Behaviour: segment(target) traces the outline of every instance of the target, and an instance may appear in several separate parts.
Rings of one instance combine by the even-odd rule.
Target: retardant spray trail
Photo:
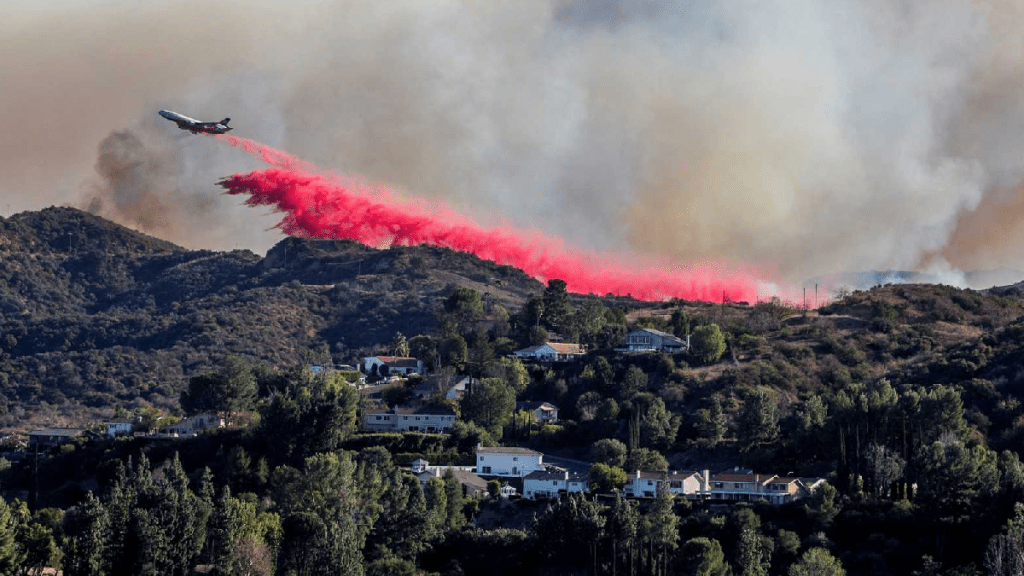
[[[272,206],[285,215],[279,226],[285,234],[300,237],[350,239],[376,246],[387,243],[410,246],[424,244],[446,247],[501,264],[514,266],[542,281],[557,278],[566,281],[569,292],[626,295],[645,300],[681,299],[720,302],[724,300],[754,302],[758,296],[758,281],[743,274],[725,274],[713,265],[704,264],[690,269],[664,261],[633,261],[629,264],[620,256],[588,252],[567,246],[561,239],[543,233],[505,228],[484,228],[465,216],[423,201],[399,196],[392,191],[373,187],[349,177],[321,172],[313,166],[285,153],[243,138],[219,135],[219,139],[255,155],[276,167],[230,176],[220,183],[230,194],[249,195],[245,202],[252,206]]]

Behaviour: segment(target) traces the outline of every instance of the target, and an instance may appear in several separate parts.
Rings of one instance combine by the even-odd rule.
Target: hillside
[[[458,285],[484,292],[487,305],[517,308],[525,298],[542,290],[541,284],[518,270],[445,249],[428,247],[374,249],[349,241],[284,239],[262,258],[245,249],[229,252],[191,251],[71,208],[51,208],[0,219],[0,391],[4,399],[0,428],[24,428],[34,423],[58,424],[110,412],[113,406],[135,407],[149,404],[172,408],[187,377],[214,368],[226,354],[238,354],[275,365],[299,362],[311,350],[328,349],[336,362],[350,362],[364,352],[374,352],[401,331],[409,336],[433,331],[436,306]]]

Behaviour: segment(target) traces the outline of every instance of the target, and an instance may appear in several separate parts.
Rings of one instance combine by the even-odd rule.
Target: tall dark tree
[[[67,536],[62,564],[65,576],[103,576],[107,574],[106,550],[110,535],[109,517],[103,503],[90,492],[82,502],[65,516],[65,529]]]
[[[511,421],[515,405],[515,391],[505,380],[497,378],[483,378],[472,385],[461,401],[461,412],[463,419],[473,422],[487,429],[490,434],[500,438],[506,425]]]
[[[188,388],[182,392],[180,400],[183,409],[189,414],[211,411],[229,414],[252,409],[257,393],[257,382],[251,366],[246,360],[236,356],[228,356],[219,372],[190,377]]]

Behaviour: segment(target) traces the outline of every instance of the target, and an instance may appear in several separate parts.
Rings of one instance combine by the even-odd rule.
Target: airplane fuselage
[[[167,110],[160,110],[159,115],[164,118],[169,120],[175,122],[180,129],[189,131],[195,134],[201,133],[208,134],[223,134],[233,129],[227,125],[231,118],[226,118],[219,122],[202,122],[175,112]]]

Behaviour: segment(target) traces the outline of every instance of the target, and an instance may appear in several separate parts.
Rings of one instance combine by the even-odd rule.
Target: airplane
[[[226,118],[218,122],[202,122],[177,113],[169,110],[160,110],[159,115],[176,123],[180,129],[189,131],[195,134],[201,133],[206,134],[223,134],[233,129],[227,125],[231,118]]]

